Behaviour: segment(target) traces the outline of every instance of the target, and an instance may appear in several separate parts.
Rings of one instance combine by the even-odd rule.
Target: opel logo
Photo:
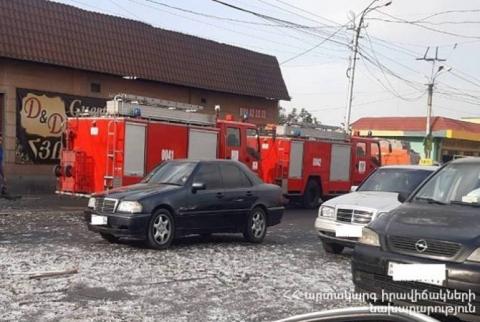
[[[421,239],[417,241],[415,245],[416,250],[420,253],[422,253],[426,251],[428,247],[426,240],[422,239]]]

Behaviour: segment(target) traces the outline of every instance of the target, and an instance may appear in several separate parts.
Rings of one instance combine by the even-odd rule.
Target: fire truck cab
[[[259,166],[259,138],[255,125],[229,120],[220,120],[214,115],[195,113],[202,107],[188,104],[121,94],[116,96],[114,100],[107,102],[106,115],[97,116],[86,115],[68,118],[65,131],[60,163],[55,170],[58,181],[58,193],[88,195],[94,193],[140,182],[145,175],[166,160],[177,159],[231,159],[243,162],[256,172]]]
[[[273,132],[261,136],[261,164],[260,175],[265,182],[277,184],[282,187],[284,193],[288,198],[302,202],[305,208],[314,208],[326,198],[349,192],[352,186],[356,186],[375,169],[380,166],[381,152],[378,140],[359,137],[350,137],[340,129],[336,127],[322,125],[305,127],[288,125],[274,127]]]

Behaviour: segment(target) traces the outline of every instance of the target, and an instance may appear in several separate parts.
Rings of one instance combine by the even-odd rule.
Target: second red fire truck
[[[366,138],[351,138],[337,128],[325,126],[308,127],[296,126],[277,126],[267,134],[260,136],[254,124],[234,121],[231,117],[223,121],[214,115],[198,113],[200,106],[127,95],[117,95],[114,100],[107,102],[106,115],[96,116],[88,115],[68,118],[65,128],[61,160],[55,171],[58,178],[58,193],[89,195],[93,193],[139,182],[152,169],[166,160],[187,158],[192,159],[209,159],[216,158],[237,160],[246,164],[266,182],[280,185],[289,198],[301,200],[304,206],[310,208],[315,207],[323,198],[349,191],[351,186],[359,183],[379,164],[380,152],[378,141]]]

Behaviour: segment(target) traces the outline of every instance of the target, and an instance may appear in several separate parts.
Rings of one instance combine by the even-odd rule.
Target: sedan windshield
[[[440,171],[430,180],[425,185],[416,195],[414,200],[420,200],[432,203],[446,204],[453,203],[472,205],[478,206],[480,203],[480,168],[477,163],[458,163],[456,164],[450,164],[446,166]]]
[[[143,182],[148,183],[167,184],[183,186],[186,182],[195,168],[196,164],[195,162],[166,162],[156,168],[151,172],[144,178]]]
[[[380,168],[369,177],[366,180],[356,191],[372,191],[393,192],[409,194],[433,172],[429,170],[397,168]]]

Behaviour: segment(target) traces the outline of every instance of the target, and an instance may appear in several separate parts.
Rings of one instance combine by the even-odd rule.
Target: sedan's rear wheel
[[[162,209],[155,212],[150,221],[148,229],[148,243],[150,247],[157,249],[164,249],[168,248],[173,240],[175,228],[174,223],[173,217],[170,212],[164,209]]]
[[[244,234],[245,239],[250,242],[257,243],[261,243],[266,236],[267,226],[267,217],[265,212],[261,207],[257,207],[252,210],[247,219],[247,223],[246,228]]]

